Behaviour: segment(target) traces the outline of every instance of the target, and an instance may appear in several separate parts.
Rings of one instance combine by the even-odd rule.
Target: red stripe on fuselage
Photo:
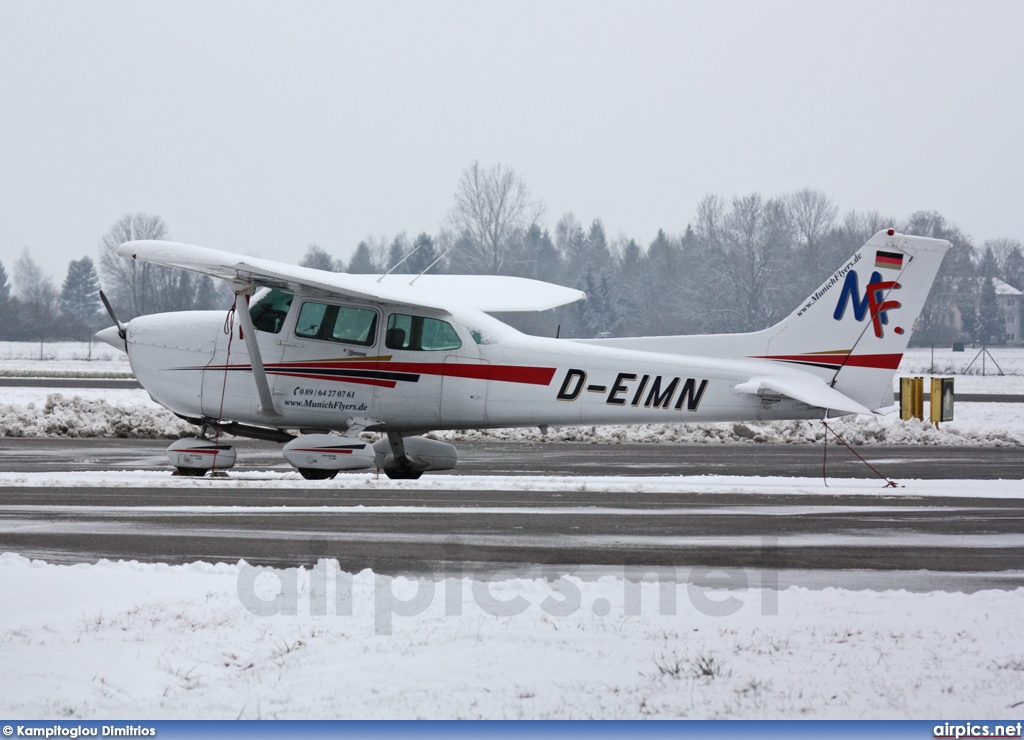
[[[384,384],[379,381],[369,381],[349,377],[323,376],[314,374],[317,369],[378,370],[382,372],[400,372],[440,376],[466,378],[539,385],[549,385],[555,373],[555,368],[463,363],[436,363],[357,361],[334,362],[330,361],[303,362],[274,364],[265,367],[268,373],[293,375],[297,377],[307,377],[336,380],[347,382],[367,382],[371,384]],[[294,371],[308,369],[310,374],[300,374]],[[395,387],[393,382],[387,387]]]
[[[817,365],[835,368],[843,366],[862,367],[893,370],[897,369],[902,358],[902,354],[876,354],[852,355],[838,354],[834,355],[820,354],[806,354],[804,355],[767,356],[756,356],[751,359],[763,359],[794,363]]]

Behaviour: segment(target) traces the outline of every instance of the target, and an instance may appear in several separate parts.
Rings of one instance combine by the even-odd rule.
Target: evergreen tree
[[[996,291],[992,277],[983,277],[981,281],[976,328],[977,333],[976,340],[982,344],[1002,343],[1004,338],[1004,326],[1002,313],[999,309]]]
[[[403,274],[410,272],[408,261],[403,262],[409,251],[407,239],[404,232],[394,238],[388,250],[387,257],[386,268],[385,272],[389,272]]]
[[[234,297],[223,281],[214,281],[209,275],[199,275],[195,290],[195,296],[193,308],[197,310],[224,310],[230,307]]]
[[[988,278],[997,277],[1000,273],[1000,268],[993,249],[991,245],[987,245],[984,249],[982,256],[977,268],[977,275]]]
[[[11,297],[11,287],[8,274],[2,263],[0,263],[0,307],[6,306]]]
[[[102,306],[99,298],[100,280],[91,257],[85,256],[79,260],[74,260],[69,263],[67,274],[62,286],[60,297],[60,306],[63,313],[86,330],[97,329],[102,313]]]
[[[560,282],[562,278],[563,267],[561,257],[548,231],[542,230],[538,224],[531,224],[524,234],[520,251],[520,259],[518,264],[520,276],[552,282]]]
[[[649,330],[643,333],[655,335],[672,335],[682,333],[682,300],[681,289],[683,263],[680,244],[668,236],[663,229],[659,229],[655,238],[648,247],[645,264],[647,294],[645,304],[648,309],[647,324]]]
[[[7,271],[0,262],[0,310],[3,316],[3,321],[0,321],[0,340],[12,340],[20,338],[21,326],[21,307],[19,301],[13,295]]]
[[[603,268],[607,266],[610,261],[611,257],[604,228],[600,219],[595,218],[592,222],[587,238],[587,256],[592,259],[596,259],[599,267]]]
[[[344,264],[339,260],[334,259],[328,252],[315,243],[308,246],[306,253],[300,262],[300,266],[332,272],[344,272]]]
[[[441,272],[441,263],[434,264],[438,257],[433,238],[428,233],[422,233],[414,240],[411,253],[406,263],[410,274],[420,274],[429,268],[430,273],[435,274]]]
[[[349,263],[348,272],[355,274],[376,274],[380,271],[374,259],[370,245],[365,241],[361,241],[358,246]]]

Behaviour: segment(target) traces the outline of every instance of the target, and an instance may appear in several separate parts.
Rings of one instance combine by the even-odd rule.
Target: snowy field
[[[21,718],[812,718],[1021,718],[1024,714],[1024,589],[966,594],[790,589],[705,590],[679,583],[662,594],[654,581],[638,586],[614,576],[415,580],[363,572],[350,576],[324,560],[313,570],[269,571],[238,564],[170,566],[103,562],[94,565],[54,566],[8,554],[0,556],[0,585],[12,598],[0,603],[0,713]]]
[[[55,342],[47,343],[17,342],[0,342],[0,377],[109,377],[118,378],[133,377],[126,354],[102,342]]]

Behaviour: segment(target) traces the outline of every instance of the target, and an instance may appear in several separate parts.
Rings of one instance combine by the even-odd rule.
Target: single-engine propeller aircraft
[[[234,464],[234,449],[219,440],[220,433],[282,441],[284,457],[306,478],[330,478],[342,470],[379,468],[392,478],[418,478],[423,471],[451,470],[458,460],[454,445],[420,436],[429,430],[592,424],[680,423],[710,421],[808,419],[855,413],[872,414],[892,405],[892,379],[950,243],[888,231],[877,233],[785,319],[766,330],[743,334],[584,339],[559,339],[524,335],[488,313],[544,310],[585,298],[583,292],[541,281],[501,276],[336,274],[172,242],[136,241],[124,243],[118,253],[126,259],[201,273],[228,281],[237,299],[231,311],[202,311],[143,315],[113,326],[96,336],[127,352],[135,376],[155,401],[202,429],[196,438],[177,440],[167,452],[178,473],[198,475]],[[374,444],[359,438],[363,430],[384,433]]]

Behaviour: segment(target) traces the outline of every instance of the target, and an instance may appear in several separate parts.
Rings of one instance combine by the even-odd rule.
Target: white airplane
[[[140,316],[97,333],[98,338],[126,351],[136,377],[154,400],[202,429],[198,437],[176,441],[167,452],[179,473],[198,475],[234,464],[234,449],[218,440],[220,433],[283,441],[285,458],[307,479],[334,477],[339,470],[381,469],[391,478],[418,478],[423,471],[454,469],[458,455],[453,445],[419,436],[430,430],[594,424],[674,423],[746,420],[817,419],[853,413],[872,414],[892,405],[892,379],[950,243],[887,230],[875,235],[783,321],[767,329],[743,334],[569,340],[526,335],[490,316],[489,312],[546,310],[584,298],[583,292],[548,283],[514,277],[445,275],[362,275],[331,273],[182,244],[157,241],[131,241],[118,248],[123,258],[197,272],[226,280],[237,297],[236,310],[184,312]],[[358,437],[364,429],[385,434],[373,445]]]

